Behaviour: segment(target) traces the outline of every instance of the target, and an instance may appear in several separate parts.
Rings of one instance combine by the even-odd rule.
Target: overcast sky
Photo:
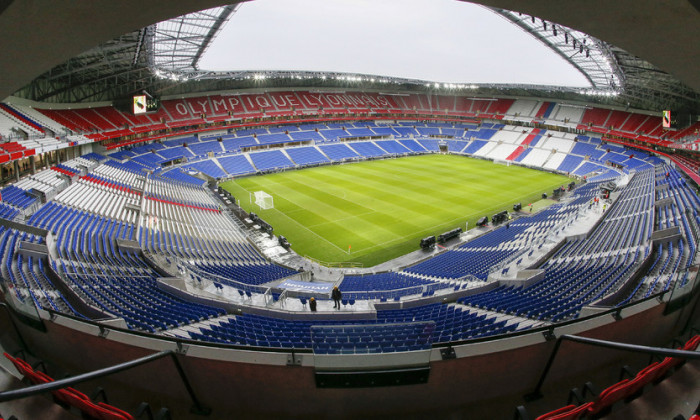
[[[499,16],[482,7],[453,0],[255,0],[241,5],[201,59],[200,68],[206,70],[304,70],[345,72],[392,76],[448,83],[524,83],[573,86],[589,86],[584,77],[563,59],[520,29]]]

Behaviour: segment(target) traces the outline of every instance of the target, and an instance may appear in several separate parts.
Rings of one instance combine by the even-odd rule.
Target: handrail
[[[551,367],[557,355],[562,342],[565,340],[594,346],[654,355],[669,357],[680,357],[688,359],[700,359],[700,352],[672,349],[616,342],[566,334],[558,337],[551,355],[534,390],[525,396],[526,401],[530,401],[538,399],[542,397],[541,388]]]
[[[582,321],[612,314],[618,318],[621,311],[626,308],[644,302],[655,300],[661,300],[670,291],[662,291],[643,299],[630,303],[624,306],[611,308],[602,312],[589,315],[585,317],[565,321],[552,325],[546,325],[534,328],[510,332],[506,334],[461,340],[434,344],[433,348],[446,348],[458,345],[487,342],[507,336],[512,337],[536,333],[548,333],[554,329],[574,324]],[[271,347],[262,347],[236,344],[194,340],[179,337],[157,336],[159,340],[163,340],[180,345],[195,345],[214,348],[245,350],[262,350],[277,353],[289,353],[290,349]],[[95,321],[81,318],[51,309],[46,309],[52,317],[60,316],[97,327],[101,330],[112,330],[119,331],[142,337],[153,338],[153,334],[141,331],[122,328],[112,325],[108,327]],[[298,353],[311,353],[311,349],[294,349]]]
[[[64,388],[87,381],[107,376],[137,367],[165,357],[170,356],[181,379],[193,403],[191,412],[195,414],[206,415],[211,414],[211,409],[201,404],[196,395],[181,365],[176,356],[176,352],[172,350],[166,350],[157,353],[108,367],[66,378],[42,384],[30,386],[25,388],[7,391],[0,393],[0,402],[4,402],[24,398],[42,393]]]
[[[320,260],[312,257],[308,255],[304,255],[304,259],[305,258],[318,264],[326,267],[333,268],[364,268],[364,264],[360,262],[347,261],[333,262],[329,262]]]
[[[211,281],[212,283],[219,282],[224,285],[238,289],[264,294],[271,287],[267,287],[253,284],[248,284],[235,280],[213,273],[207,272],[184,260],[178,260],[177,266],[192,273],[203,280]]]
[[[542,235],[537,239],[536,239],[527,247],[521,249],[489,269],[489,275],[495,273],[499,272],[526,253],[544,245],[553,236],[557,236],[564,227],[567,227],[579,218],[582,209],[584,209],[585,203],[579,206],[578,210],[566,216],[558,223],[550,228],[547,233]],[[554,235],[551,234],[555,231]],[[564,204],[568,205],[569,203]]]

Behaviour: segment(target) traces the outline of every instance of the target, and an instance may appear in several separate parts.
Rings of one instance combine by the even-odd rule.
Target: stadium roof
[[[208,9],[173,18],[148,27],[147,29],[152,33],[151,42],[151,51],[149,64],[155,68],[183,72],[198,70],[198,62],[218,32],[233,14],[240,4],[236,4]]]
[[[662,24],[675,17],[679,27],[688,22],[688,16],[680,16],[681,10],[660,10],[648,2],[616,2],[613,8],[607,2],[591,20],[591,11],[571,2],[556,2],[556,7],[546,8],[554,2],[541,1],[525,5],[521,2],[485,0],[479,3],[497,7],[506,5],[520,10],[529,9],[528,13],[494,9],[501,15],[527,31],[567,60],[591,82],[592,89],[544,86],[497,84],[463,85],[437,84],[432,81],[382,77],[370,75],[331,73],[327,72],[251,71],[219,72],[203,71],[198,68],[198,61],[218,31],[235,12],[238,5],[225,5],[150,24],[104,42],[53,67],[19,90],[14,95],[45,102],[85,102],[110,101],[145,89],[155,95],[180,95],[197,92],[243,88],[280,87],[345,87],[404,91],[408,90],[437,92],[466,90],[471,95],[498,95],[533,96],[600,103],[651,110],[670,108],[700,112],[700,79],[697,75],[697,65],[690,74],[685,67],[669,66],[674,75],[619,47],[557,22],[570,21],[583,30],[588,26],[613,40],[618,39],[629,43],[650,56],[659,56],[659,46],[645,42],[648,33],[630,34],[629,26],[638,25],[621,18],[642,13],[658,15]],[[700,55],[695,41],[683,52],[667,47],[675,55],[683,55],[691,65],[700,63]],[[152,14],[167,13],[192,7],[191,2],[177,1]],[[656,19],[650,19],[642,23],[651,30],[660,26]],[[13,12],[11,6],[0,15],[0,24]],[[699,14],[694,4],[688,6],[688,13]],[[660,29],[676,34],[679,30],[666,26]],[[699,17],[690,15],[690,24],[700,21]],[[139,21],[137,17],[123,15],[125,19]],[[698,31],[700,24],[684,32]],[[125,11],[114,12],[116,18]],[[679,75],[684,77],[685,83],[678,79]]]

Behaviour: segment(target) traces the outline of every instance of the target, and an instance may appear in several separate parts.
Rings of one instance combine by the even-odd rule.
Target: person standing
[[[334,308],[339,309],[340,309],[342,294],[338,287],[339,286],[334,286],[333,291],[332,289],[331,297],[334,301]]]
[[[309,307],[311,312],[316,312],[317,308],[317,303],[314,297],[311,297],[309,301]]]

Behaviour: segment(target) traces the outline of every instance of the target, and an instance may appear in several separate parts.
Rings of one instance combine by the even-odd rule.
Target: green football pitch
[[[233,194],[245,210],[254,212],[274,227],[275,234],[287,237],[296,253],[327,263],[355,262],[371,266],[418,249],[421,238],[442,233],[457,227],[473,226],[480,217],[508,209],[515,203],[527,204],[540,198],[541,194],[569,182],[566,177],[513,165],[505,166],[482,160],[453,155],[424,155],[418,156],[318,167],[236,179],[221,184]],[[274,209],[262,210],[254,203],[253,192],[263,190],[274,198]]]

